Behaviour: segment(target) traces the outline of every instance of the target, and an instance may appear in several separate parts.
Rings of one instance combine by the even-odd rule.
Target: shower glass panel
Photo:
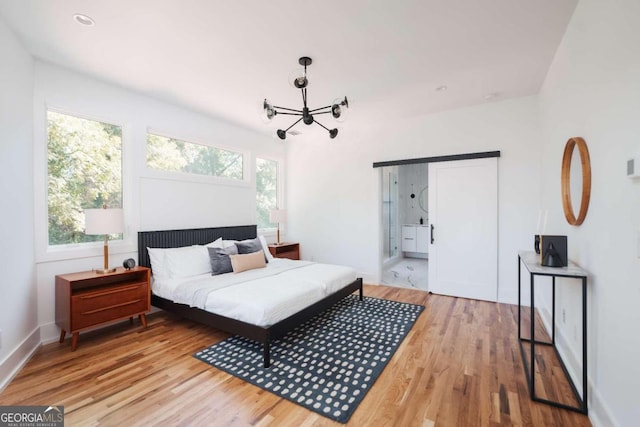
[[[398,202],[398,189],[397,166],[382,167],[382,216],[384,232],[383,245],[383,259],[386,261],[397,256],[398,246]]]

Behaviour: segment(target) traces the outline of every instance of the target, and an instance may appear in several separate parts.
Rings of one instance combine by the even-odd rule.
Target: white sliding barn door
[[[429,224],[433,239],[429,247],[429,290],[434,293],[482,300],[497,301],[497,221],[498,217],[497,184],[497,158],[478,159],[429,163]]]

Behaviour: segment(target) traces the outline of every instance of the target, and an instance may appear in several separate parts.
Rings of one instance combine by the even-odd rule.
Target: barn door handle
[[[434,226],[432,223],[430,226],[430,238],[431,244],[434,244]]]

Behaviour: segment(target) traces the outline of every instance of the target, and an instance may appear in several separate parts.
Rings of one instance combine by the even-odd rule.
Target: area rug
[[[350,295],[325,311],[301,325],[271,345],[271,366],[263,369],[262,344],[238,336],[234,336],[194,354],[197,359],[335,421],[346,423],[393,355],[423,310],[424,306],[367,297],[361,302],[355,295]]]

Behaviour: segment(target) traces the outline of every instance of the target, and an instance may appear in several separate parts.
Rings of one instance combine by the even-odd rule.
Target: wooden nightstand
[[[280,245],[276,244],[269,244],[268,247],[271,254],[276,258],[286,258],[294,260],[300,260],[300,254],[299,243],[281,243]]]
[[[56,324],[61,328],[60,343],[63,343],[67,332],[72,333],[72,352],[76,349],[80,331],[92,328],[104,324],[128,318],[132,320],[133,316],[138,315],[143,326],[147,326],[145,314],[150,311],[150,269],[145,267],[136,267],[130,270],[119,268],[114,273],[106,274],[101,274],[91,271],[60,275],[56,275],[55,290],[56,295],[55,308]]]

